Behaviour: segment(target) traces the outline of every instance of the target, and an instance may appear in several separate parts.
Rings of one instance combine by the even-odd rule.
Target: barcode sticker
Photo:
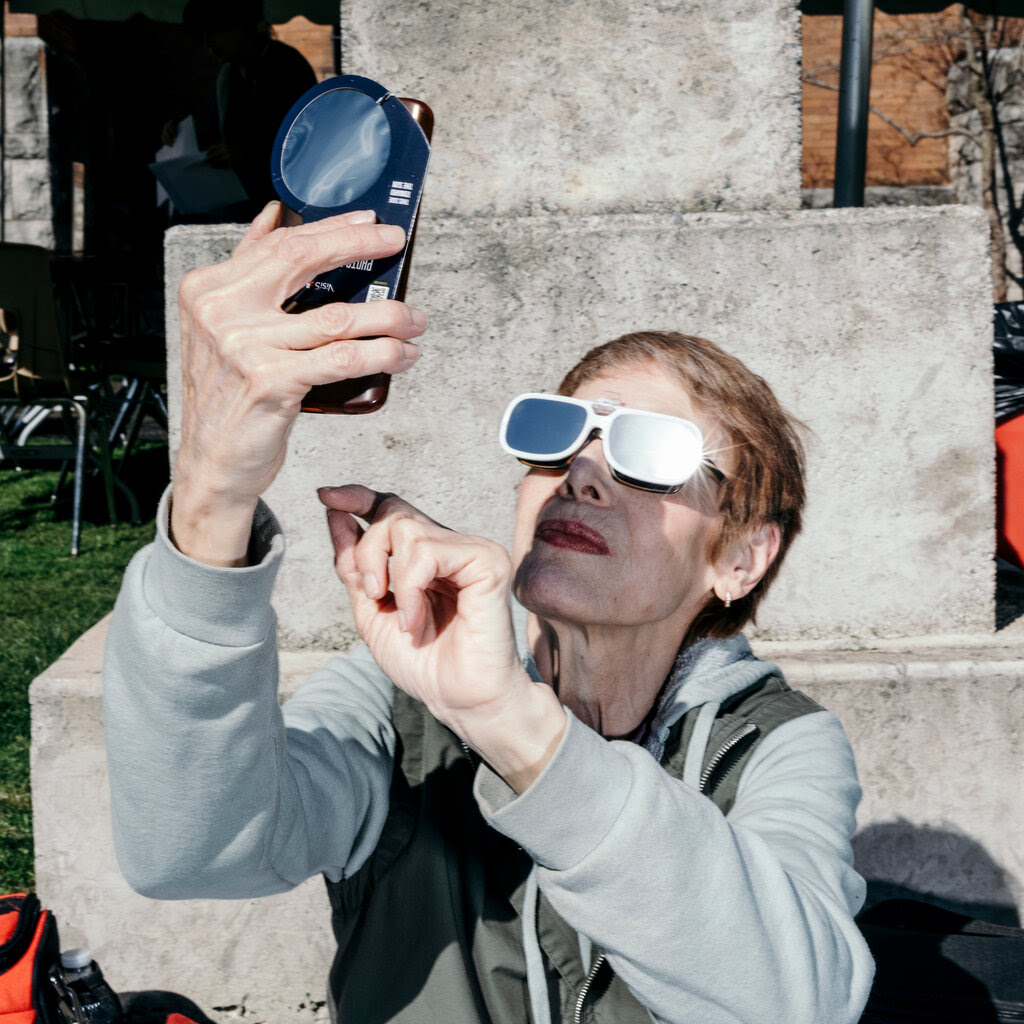
[[[389,296],[389,285],[385,282],[374,282],[368,286],[366,302],[387,300]]]

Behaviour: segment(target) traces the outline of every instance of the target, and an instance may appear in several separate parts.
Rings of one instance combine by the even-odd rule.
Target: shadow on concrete
[[[915,825],[903,819],[867,826],[852,841],[856,868],[868,883],[864,912],[884,900],[906,898],[923,900],[957,914],[1019,928],[1021,923],[1017,909],[1013,880],[976,840],[951,830]]]
[[[868,827],[854,838],[855,863],[868,884],[867,902],[857,920],[876,960],[876,977],[862,1024],[892,1024],[918,1021],[933,1024],[996,1024],[1024,1020],[1024,937],[1008,876],[978,842],[954,832],[897,821]]]
[[[997,571],[996,584],[996,629],[1000,631],[1024,616],[1024,570],[1003,559],[996,558]]]
[[[125,1014],[125,1024],[167,1024],[168,1018],[173,1015],[179,1015],[192,1024],[217,1024],[191,1000],[174,992],[156,990],[121,993],[120,998]]]

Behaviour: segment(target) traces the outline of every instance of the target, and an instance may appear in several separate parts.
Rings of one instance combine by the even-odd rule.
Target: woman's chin
[[[585,585],[583,581],[570,579],[565,572],[550,565],[538,565],[527,560],[519,566],[513,584],[513,592],[518,602],[529,611],[543,618],[582,622],[587,606],[594,598],[593,588]]]

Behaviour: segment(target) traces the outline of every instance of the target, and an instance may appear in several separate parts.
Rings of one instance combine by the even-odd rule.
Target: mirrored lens
[[[612,422],[608,440],[609,454],[630,477],[654,483],[681,483],[690,477],[699,467],[702,456],[702,437],[695,426],[681,420],[665,419],[622,413]]]
[[[305,204],[325,208],[342,206],[360,197],[373,185],[388,162],[391,145],[391,133],[386,113],[370,96],[353,89],[338,89],[323,93],[307,105],[296,118],[283,143],[281,157],[281,174],[286,187]]]
[[[587,411],[583,406],[549,400],[533,398],[524,398],[514,408],[506,425],[505,442],[513,449],[542,459],[563,452],[572,445],[583,429],[587,416]]]

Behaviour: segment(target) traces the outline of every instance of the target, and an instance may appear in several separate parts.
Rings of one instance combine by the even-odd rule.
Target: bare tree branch
[[[911,132],[874,106],[869,104],[868,111],[898,132],[907,142],[912,147],[923,139],[932,138],[946,138],[954,136],[964,137],[980,146],[982,137],[962,127],[952,127],[936,130]],[[838,93],[840,88],[820,80],[806,73],[800,77],[804,82],[819,88]]]

